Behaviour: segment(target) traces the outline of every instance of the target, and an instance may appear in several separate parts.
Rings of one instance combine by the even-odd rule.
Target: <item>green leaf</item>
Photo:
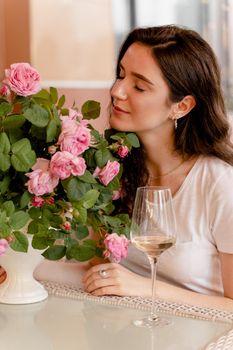
[[[26,120],[24,116],[22,115],[11,115],[7,117],[2,121],[1,125],[5,130],[14,129],[21,127],[25,122]]]
[[[139,148],[140,147],[140,143],[138,137],[137,138],[136,134],[132,133],[130,133],[126,135],[126,138],[131,145],[136,148]]]
[[[46,127],[49,121],[49,115],[46,109],[38,105],[33,105],[32,108],[28,108],[25,112],[24,114],[26,119],[32,123],[34,125],[38,127]]]
[[[57,122],[53,119],[51,120],[50,120],[46,129],[46,142],[51,142],[56,139],[58,128]]]
[[[59,99],[57,106],[58,109],[62,108],[65,102],[65,95],[62,95]]]
[[[81,204],[77,203],[73,203],[73,207],[75,208],[73,212],[73,215],[77,222],[84,224],[86,224],[87,218],[87,209],[82,206]]]
[[[92,129],[91,132],[92,138],[94,138],[97,143],[103,143],[107,145],[107,143],[105,139],[103,137],[99,132],[98,130],[94,129]]]
[[[10,216],[9,220],[9,224],[13,229],[17,230],[23,228],[28,222],[30,218],[28,213],[23,211],[17,211],[19,212],[15,212]]]
[[[23,138],[12,145],[12,151],[11,162],[16,171],[24,172],[29,171],[30,168],[35,164],[36,160],[36,156],[35,152],[31,149],[31,145],[29,140],[25,138]]]
[[[38,98],[43,99],[48,101],[50,97],[50,96],[49,92],[45,89],[40,90],[37,94],[33,95],[33,97],[34,99]]]
[[[0,170],[3,172],[5,172],[10,168],[11,164],[10,160],[10,156],[5,154],[1,152],[0,153]]]
[[[7,215],[5,210],[0,210],[0,227],[3,223],[7,222]]]
[[[14,250],[20,252],[27,252],[28,248],[28,240],[27,236],[19,231],[15,231],[13,232],[15,239],[10,243],[10,247]]]
[[[90,169],[90,168],[94,169],[96,166],[96,162],[94,156],[94,155],[96,151],[96,149],[90,148],[88,149],[87,149],[83,155],[88,168]],[[90,175],[90,172],[89,173]]]
[[[79,178],[73,177],[67,182],[66,182],[65,186],[67,190],[67,194],[68,198],[71,202],[78,201],[82,198],[85,193],[92,187],[89,184],[79,181]]]
[[[9,139],[6,133],[5,132],[1,132],[0,135],[0,153],[7,154],[10,152],[11,147]]]
[[[58,93],[56,88],[52,87],[50,87],[50,91],[51,101],[53,104],[56,104],[58,99]]]
[[[91,171],[86,170],[84,174],[83,175],[78,177],[79,180],[86,183],[91,184],[97,183],[97,182],[93,176],[90,172]]]
[[[128,214],[127,214],[121,213],[123,214],[119,214],[115,216],[118,217],[121,221],[123,224],[130,225],[131,220],[130,219]]]
[[[9,139],[6,133],[5,132],[1,132],[0,135],[0,170],[4,171],[3,172],[7,171],[10,167],[11,165],[9,151],[10,153],[11,145]]]
[[[7,102],[2,102],[0,105],[0,116],[4,116],[12,112],[13,108],[13,106]]]
[[[86,243],[86,245],[84,240],[83,245],[77,244],[72,246],[69,250],[69,256],[77,260],[77,261],[81,261],[81,262],[89,260],[95,256],[96,249],[96,245],[95,240],[93,244],[90,244]]]
[[[89,232],[87,226],[81,225],[83,224],[79,224],[75,226],[75,234],[78,239],[81,240],[89,236]]]
[[[11,179],[10,176],[6,175],[6,177],[5,175],[2,181],[0,181],[0,192],[1,194],[5,194],[7,191],[8,190]]]
[[[84,118],[89,120],[91,119],[95,119],[99,117],[100,113],[100,103],[96,101],[92,100],[88,100],[82,105],[81,112]]]
[[[5,210],[8,217],[12,215],[15,211],[15,207],[13,201],[5,201],[2,206]]]
[[[101,148],[95,152],[95,159],[98,167],[99,166],[101,168],[105,166],[108,160],[112,160],[114,159],[110,151],[106,148]]]
[[[89,209],[94,206],[99,196],[100,192],[94,189],[90,190],[86,193],[84,195],[81,199],[82,206],[87,209]]]
[[[13,144],[24,137],[23,135],[23,131],[21,129],[17,128],[15,129],[9,129],[8,133],[9,139],[11,144]]]
[[[31,207],[28,212],[29,216],[31,217],[29,218],[36,219],[40,218],[41,214],[41,210],[40,208],[32,207]]]
[[[28,191],[24,191],[24,192],[20,199],[20,208],[22,209],[26,207],[27,207],[31,200],[32,196]]]
[[[112,191],[117,190],[121,187],[120,186],[119,174],[108,184],[107,189],[108,189]]]
[[[58,260],[64,257],[66,253],[66,247],[61,245],[54,245],[50,247],[42,254],[46,259],[51,260]]]
[[[110,226],[117,227],[121,225],[121,220],[119,218],[110,216],[103,216],[104,219],[106,223],[108,223]]]
[[[0,238],[5,238],[9,236],[11,232],[11,228],[5,223],[1,223],[0,230]]]
[[[35,220],[33,220],[29,223],[28,228],[28,233],[33,234],[33,235],[37,233],[38,231],[38,222]]]
[[[33,235],[32,243],[32,247],[35,249],[37,249],[42,250],[47,248],[51,242],[51,240],[46,237],[42,237],[36,234]]]

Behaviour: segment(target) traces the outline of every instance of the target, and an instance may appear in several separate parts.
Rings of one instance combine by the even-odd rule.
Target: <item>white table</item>
[[[70,287],[57,284],[45,283],[50,293],[49,298],[45,301],[40,303],[24,305],[8,305],[0,304],[0,350],[127,350],[181,350],[222,349],[226,350],[233,349],[233,314],[216,312],[216,310],[207,310],[179,305],[158,302],[160,309],[163,310],[162,315],[172,320],[172,324],[162,328],[148,329],[135,327],[132,323],[133,319],[141,318],[148,313],[150,300],[146,302],[140,298],[105,297],[101,298],[94,297]],[[180,312],[184,316],[177,316]]]

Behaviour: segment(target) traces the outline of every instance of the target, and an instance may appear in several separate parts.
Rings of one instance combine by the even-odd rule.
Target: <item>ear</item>
[[[187,95],[179,102],[177,104],[174,110],[174,118],[177,119],[181,118],[188,114],[195,106],[196,105],[196,101],[194,97],[191,95]]]

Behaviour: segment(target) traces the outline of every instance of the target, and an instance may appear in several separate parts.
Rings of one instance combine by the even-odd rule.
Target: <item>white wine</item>
[[[174,245],[175,241],[175,237],[167,237],[162,235],[160,236],[140,236],[133,238],[132,243],[139,249],[144,252],[149,256],[153,258],[159,257],[162,252]]]

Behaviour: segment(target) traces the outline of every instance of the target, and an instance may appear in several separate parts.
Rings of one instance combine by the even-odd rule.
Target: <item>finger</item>
[[[97,289],[92,292],[91,294],[95,296],[114,295],[122,296],[124,295],[117,286],[113,285],[109,285]]]
[[[95,281],[101,279],[105,279],[112,278],[119,279],[120,273],[120,269],[116,268],[116,265],[118,268],[118,264],[109,264],[109,267],[111,268],[106,269],[105,267],[104,271],[106,274],[107,275],[103,277],[103,276],[101,273],[102,269],[98,269],[98,271],[94,272],[92,268],[83,280],[83,284],[85,289],[87,289],[89,285],[93,283]]]
[[[116,282],[114,278],[109,278],[107,279],[97,279],[90,283],[86,289],[87,292],[89,293],[93,293],[93,292],[98,290],[99,289],[104,290],[104,288],[112,286],[112,287],[116,287]]]
[[[96,265],[92,267],[84,274],[83,279],[83,283],[85,283],[88,278],[95,273],[97,273],[101,270],[105,270],[107,271],[112,269],[116,266],[115,265],[114,263],[104,263],[106,264],[102,264]]]
[[[86,279],[84,280],[86,281],[83,281],[84,288],[87,290],[88,286],[93,283],[97,280],[102,279],[102,278],[99,273],[100,272],[94,272]]]

